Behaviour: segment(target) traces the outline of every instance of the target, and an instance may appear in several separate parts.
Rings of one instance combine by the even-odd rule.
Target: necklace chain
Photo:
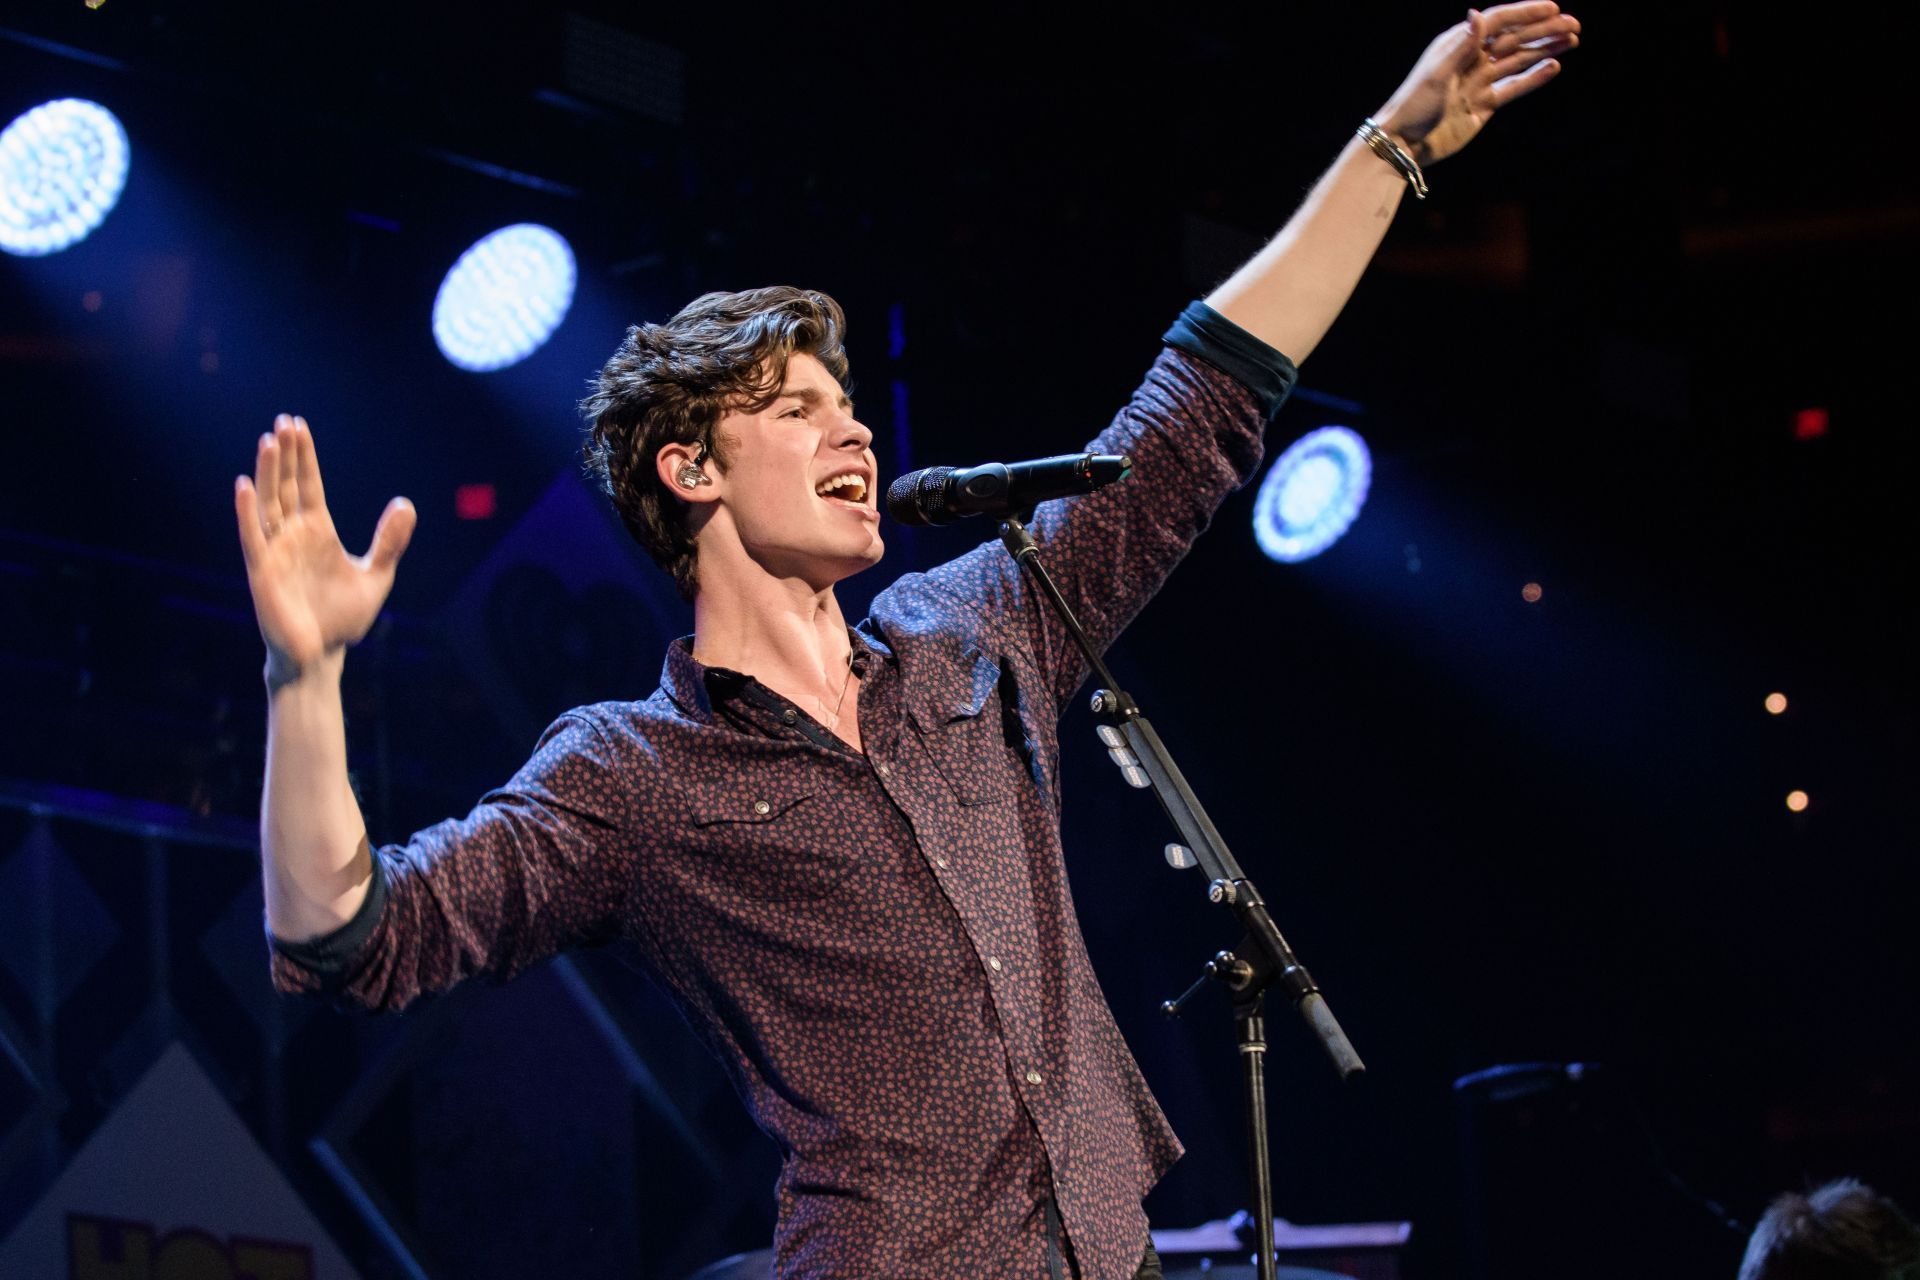
[[[826,726],[829,730],[836,728],[853,673],[853,653],[850,649],[847,659],[847,672],[840,691],[833,708],[828,712],[828,718]],[[824,707],[824,699],[820,704]]]

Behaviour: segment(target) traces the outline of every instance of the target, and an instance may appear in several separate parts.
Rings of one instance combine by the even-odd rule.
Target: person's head
[[[581,407],[590,423],[584,456],[630,532],[691,601],[698,588],[702,546],[708,557],[742,554],[771,573],[823,587],[875,562],[881,555],[870,432],[855,419],[846,391],[845,318],[838,304],[825,294],[784,286],[734,293],[708,293],[662,324],[635,325],[598,375]],[[850,472],[859,482],[822,495],[821,487]]]
[[[1809,1194],[1787,1193],[1775,1199],[1751,1235],[1738,1280],[1920,1280],[1920,1232],[1892,1201],[1851,1178],[1827,1183]]]

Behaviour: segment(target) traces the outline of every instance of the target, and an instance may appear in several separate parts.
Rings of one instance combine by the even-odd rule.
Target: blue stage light
[[[125,188],[131,151],[124,128],[110,110],[82,99],[60,99],[41,104],[14,119],[0,134],[0,250],[19,256],[40,256],[60,251],[81,240],[104,221]]]
[[[1291,563],[1311,558],[1337,541],[1354,521],[1367,498],[1372,464],[1365,442],[1355,432],[1340,426],[1327,426],[1311,432],[1291,445],[1274,464],[1260,487],[1253,518],[1256,539],[1263,552],[1276,561]]]
[[[477,372],[497,370],[519,362],[543,345],[564,320],[575,292],[577,274],[574,256],[566,240],[548,227],[522,223],[496,230],[466,249],[442,282],[433,307],[432,326],[438,348],[456,367]]]

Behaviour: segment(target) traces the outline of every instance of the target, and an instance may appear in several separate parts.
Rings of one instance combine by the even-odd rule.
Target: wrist
[[[344,648],[325,653],[309,661],[300,662],[277,650],[269,648],[263,675],[270,699],[277,700],[311,689],[333,691],[338,689],[344,668]]]
[[[1400,140],[1388,131],[1378,119],[1370,117],[1363,121],[1356,135],[1388,168],[1402,178],[1417,199],[1426,199],[1428,188],[1419,163]]]
[[[1432,162],[1426,145],[1427,129],[1413,126],[1404,118],[1400,104],[1390,101],[1370,117],[1391,140],[1398,145],[1417,163],[1423,166]]]

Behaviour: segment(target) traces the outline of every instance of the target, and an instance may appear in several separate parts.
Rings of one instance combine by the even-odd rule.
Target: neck
[[[816,588],[800,580],[763,575],[708,584],[704,573],[695,601],[694,657],[705,665],[723,667],[749,674],[797,701],[820,690],[827,673],[844,670],[851,649],[845,621],[832,587]]]

